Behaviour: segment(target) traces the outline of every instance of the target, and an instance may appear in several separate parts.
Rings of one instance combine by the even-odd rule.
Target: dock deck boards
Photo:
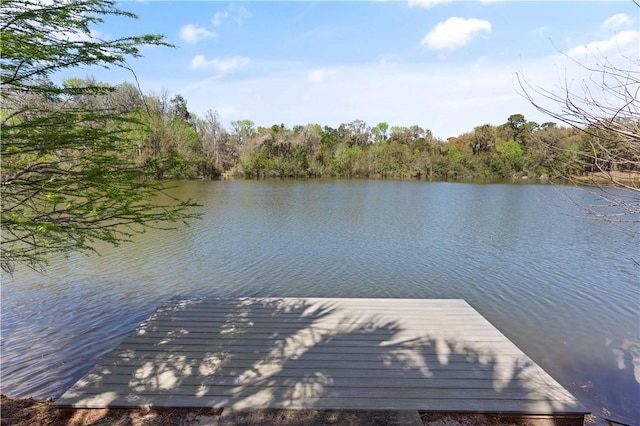
[[[161,307],[59,399],[55,405],[89,408],[118,407],[220,407],[238,409],[288,408],[444,411],[580,415],[587,412],[576,399],[462,299],[242,298],[238,299],[208,299],[173,301]]]

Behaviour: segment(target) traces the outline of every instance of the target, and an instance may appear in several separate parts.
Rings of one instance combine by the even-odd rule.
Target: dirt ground
[[[61,409],[54,406],[52,400],[41,401],[32,398],[24,399],[13,399],[2,395],[0,403],[0,425],[23,426],[55,426],[59,425],[78,426],[92,425],[99,426],[107,425],[120,426],[161,426],[167,425],[185,426],[211,424],[216,423],[202,423],[198,420],[217,417],[221,414],[222,410],[192,410],[188,409],[154,410],[146,410],[142,409],[130,410],[99,409],[73,410]]]
[[[214,409],[62,409],[54,406],[52,400],[14,399],[2,395],[0,403],[0,425],[5,426],[108,426],[176,426],[269,425],[372,425],[413,425],[421,423],[425,426],[575,426],[576,422],[564,422],[558,419],[541,419],[509,418],[480,414],[428,413],[398,415],[391,412],[370,412],[323,410],[260,410],[253,412],[236,412],[232,410]]]

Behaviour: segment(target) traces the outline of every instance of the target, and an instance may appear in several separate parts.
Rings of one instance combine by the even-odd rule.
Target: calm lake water
[[[317,181],[224,181],[179,183],[178,194],[200,200],[204,217],[175,232],[151,231],[118,248],[102,247],[100,256],[73,255],[54,259],[44,276],[22,268],[12,276],[2,276],[2,393],[14,396],[58,397],[162,303],[174,296],[294,296],[412,298],[464,298],[601,419],[605,415],[637,425],[640,417],[640,257],[638,237],[623,233],[609,223],[582,219],[583,214],[563,196],[568,193],[589,204],[594,198],[578,188],[531,185],[490,185],[378,181]]]

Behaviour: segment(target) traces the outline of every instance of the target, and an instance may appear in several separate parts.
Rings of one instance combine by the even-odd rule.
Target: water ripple
[[[595,412],[603,407],[629,417],[640,417],[640,408],[615,395],[640,395],[640,389],[629,366],[619,367],[620,354],[639,343],[637,306],[640,296],[638,269],[629,258],[629,247],[637,247],[637,241],[600,222],[585,222],[554,207],[564,200],[555,188],[542,186],[478,185],[438,183],[336,181],[290,182],[189,182],[181,184],[180,193],[202,201],[204,218],[173,233],[151,231],[116,249],[100,245],[101,256],[74,255],[54,259],[46,277],[22,269],[12,277],[3,276],[1,361],[3,393],[16,396],[57,397],[165,301],[176,295],[233,297],[245,296],[379,297],[390,298],[464,298]],[[589,383],[598,387],[597,392],[584,393],[579,385]]]

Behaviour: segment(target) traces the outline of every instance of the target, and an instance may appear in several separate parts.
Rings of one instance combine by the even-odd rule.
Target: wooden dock
[[[463,300],[401,299],[272,298],[176,300],[164,305],[56,401],[56,405],[89,408],[120,407],[222,407],[232,409],[292,408],[379,410],[410,410],[582,416],[586,411],[575,398]]]

